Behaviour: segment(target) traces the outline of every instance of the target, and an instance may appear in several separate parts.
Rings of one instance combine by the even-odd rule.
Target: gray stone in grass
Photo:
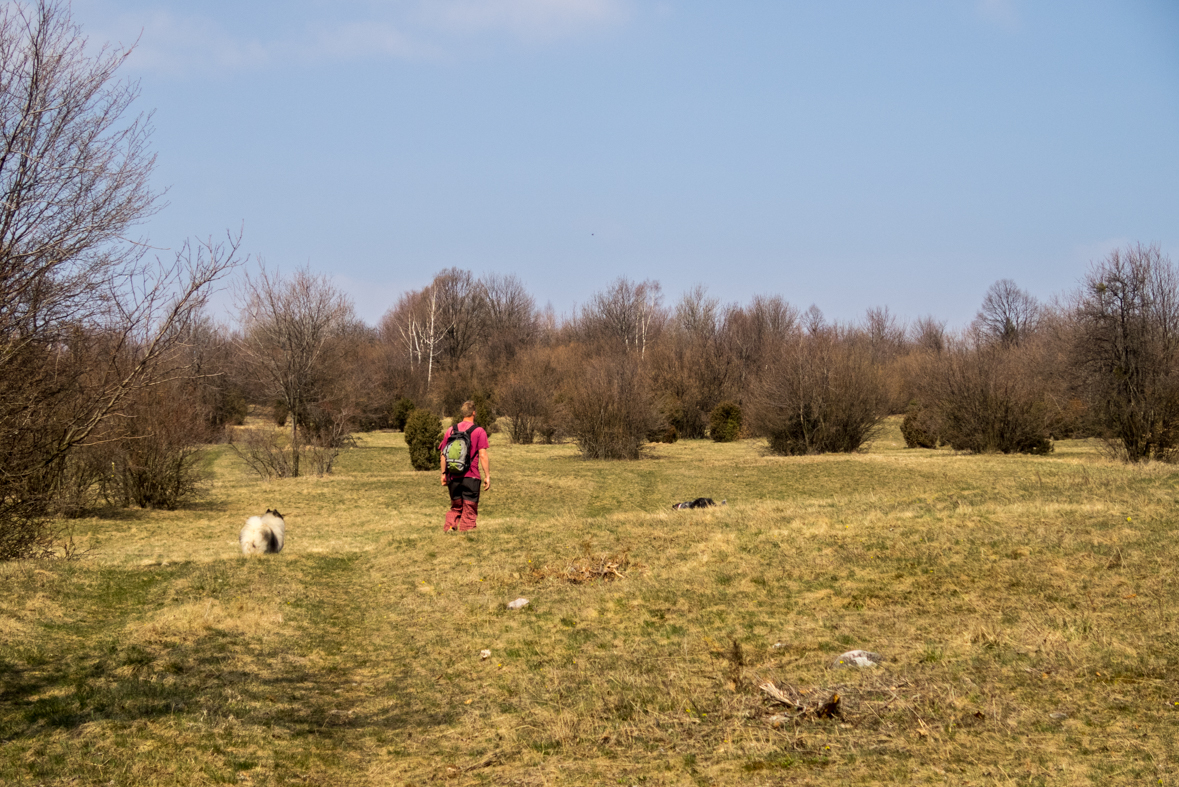
[[[840,655],[833,664],[834,667],[853,667],[862,668],[879,666],[886,660],[884,656],[876,653],[857,649],[846,652]]]
[[[522,608],[528,605],[529,600],[524,598],[517,598],[517,599],[507,604],[507,608],[513,610],[517,610]]]

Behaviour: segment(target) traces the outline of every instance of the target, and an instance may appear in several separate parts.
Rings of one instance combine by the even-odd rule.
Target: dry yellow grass
[[[1051,457],[968,456],[903,449],[894,428],[862,455],[783,459],[767,456],[757,443],[677,442],[639,463],[584,462],[571,446],[510,446],[493,439],[496,480],[472,537],[441,534],[444,499],[432,473],[413,473],[399,435],[374,434],[343,459],[336,477],[258,484],[223,452],[206,503],[185,512],[122,512],[76,523],[79,539],[95,547],[83,561],[0,566],[1,782],[15,784],[786,784],[1175,784],[1179,696],[1174,468],[1120,466],[1088,443],[1062,443]],[[288,544],[279,556],[246,560],[237,553],[236,534],[245,517],[272,505],[284,511]],[[791,716],[757,687],[765,681],[812,696],[840,694],[840,717]],[[888,656],[882,667],[859,670],[833,666],[838,654],[855,647]],[[670,503],[703,495],[730,501],[723,509],[674,512]],[[623,578],[593,579],[595,570],[624,563]],[[520,595],[531,603],[515,613],[504,605]]]

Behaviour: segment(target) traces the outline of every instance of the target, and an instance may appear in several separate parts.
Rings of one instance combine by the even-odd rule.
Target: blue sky
[[[404,290],[423,286],[444,266],[518,275],[539,302],[566,314],[619,276],[661,281],[668,304],[698,282],[726,303],[766,292],[846,321],[880,305],[907,319],[931,313],[957,327],[971,320],[989,284],[1006,277],[1043,299],[1066,291],[1109,249],[1131,242],[1157,243],[1179,264],[1179,5],[1171,0],[916,0],[692,2],[629,0],[309,0],[185,3],[162,0],[74,0],[74,14],[93,42],[139,42],[124,75],[141,80],[141,108],[155,111],[156,181],[170,204],[144,231],[159,247],[244,226],[245,249],[284,271],[307,265],[352,296],[362,317],[373,324]]]

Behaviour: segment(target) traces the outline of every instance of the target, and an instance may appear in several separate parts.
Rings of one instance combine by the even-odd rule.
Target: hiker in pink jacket
[[[491,485],[488,454],[489,441],[486,431],[474,424],[475,404],[468,400],[461,407],[462,420],[450,427],[444,435],[438,450],[443,452],[453,431],[469,432],[471,447],[469,469],[461,476],[448,473],[446,453],[441,455],[441,484],[447,487],[451,498],[451,506],[445,517],[444,532],[467,532],[475,529],[481,482],[483,490],[489,490]]]

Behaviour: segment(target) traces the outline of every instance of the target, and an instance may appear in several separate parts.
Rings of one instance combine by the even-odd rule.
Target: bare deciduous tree
[[[451,268],[436,275],[431,285],[432,297],[436,297],[438,316],[444,328],[442,334],[442,355],[448,368],[452,369],[465,360],[482,339],[484,334],[487,305],[485,288],[467,271]]]
[[[718,300],[709,297],[701,285],[684,293],[664,333],[664,338],[649,356],[653,384],[664,416],[680,437],[703,438],[711,412],[722,400],[735,396],[739,374],[735,358],[722,338],[722,311]]]
[[[512,372],[500,387],[498,393],[498,407],[511,421],[510,433],[513,443],[531,444],[539,431],[542,436],[553,434],[555,399],[561,386],[561,375],[553,359],[553,352],[548,348],[537,347],[526,350],[517,356]]]
[[[467,271],[453,268],[441,271],[425,289],[404,294],[395,307],[383,316],[381,331],[385,341],[396,340],[407,354],[411,367],[417,369],[424,368],[426,373],[426,392],[431,390],[436,366],[452,369],[469,356],[485,335],[488,315],[488,289]],[[511,284],[503,283],[497,294],[515,299],[522,290],[514,293]],[[501,299],[499,317],[506,318],[515,305]]]
[[[299,476],[302,442],[300,432],[307,424],[312,406],[319,402],[325,382],[326,352],[330,341],[353,322],[353,306],[325,277],[312,275],[308,269],[300,269],[289,279],[283,279],[261,266],[257,275],[246,278],[240,293],[243,303],[241,347],[243,357],[259,378],[267,382],[271,394],[285,405],[291,414],[290,475]]]
[[[637,284],[622,276],[606,290],[595,294],[580,315],[581,329],[587,339],[615,346],[628,352],[637,351],[640,357],[644,356],[648,346],[662,326],[665,315],[661,302],[661,288],[658,282],[649,280]]]
[[[115,79],[115,73],[130,52],[101,50],[95,57],[87,56],[81,30],[72,22],[67,5],[43,0],[32,6],[9,2],[0,12],[0,195],[0,327],[16,339],[42,334],[45,323],[60,325],[92,318],[109,306],[110,288],[126,282],[144,248],[124,241],[128,230],[156,211],[156,196],[148,186],[155,159],[147,148],[150,126],[144,115],[128,121],[123,118],[139,93],[136,84]]]
[[[755,388],[762,371],[766,368],[768,360],[773,357],[787,340],[798,331],[799,317],[798,310],[780,297],[757,295],[747,307],[732,306],[725,312],[722,330],[722,341],[728,353],[735,359],[739,377],[737,384],[741,394],[745,398]]]
[[[658,418],[648,384],[639,359],[630,355],[615,358],[599,357],[582,364],[568,378],[565,399],[568,431],[577,442],[583,456],[588,459],[639,459],[649,434],[658,426]]]
[[[940,353],[945,350],[947,342],[946,329],[946,322],[929,315],[917,319],[910,330],[911,342],[922,350]]]
[[[93,437],[101,425],[125,406],[133,393],[160,380],[185,373],[178,349],[184,340],[183,326],[201,310],[211,284],[236,263],[236,244],[185,246],[171,265],[144,259],[145,246],[127,241],[129,231],[156,211],[157,198],[148,184],[155,160],[148,148],[150,125],[146,117],[125,118],[137,95],[137,85],[115,78],[129,51],[102,49],[92,55],[66,4],[43,0],[32,4],[8,3],[0,14],[0,428],[0,559],[39,553],[48,545],[45,513],[68,454]]]
[[[1002,279],[997,281],[988,289],[974,323],[974,327],[985,337],[1007,346],[1015,346],[1027,339],[1036,328],[1041,316],[1041,308],[1035,297],[1022,290],[1011,279]]]
[[[888,306],[869,308],[866,313],[864,323],[864,334],[869,346],[873,360],[878,363],[884,363],[892,360],[902,352],[905,346],[906,328],[888,308]]]
[[[1111,252],[1103,261],[1093,266],[1074,302],[1074,312],[1077,328],[1074,354],[1081,385],[1106,435],[1127,460],[1174,459],[1179,449],[1179,274],[1170,260],[1162,255],[1158,246],[1135,246]]]
[[[698,340],[709,341],[717,338],[721,325],[721,313],[720,302],[715,298],[708,296],[706,288],[702,285],[697,285],[684,293],[676,307],[672,319],[673,329]]]
[[[451,326],[445,322],[439,308],[437,289],[432,285],[426,288],[403,294],[395,307],[385,314],[380,325],[385,342],[394,341],[400,344],[406,354],[411,369],[418,370],[424,365],[426,372],[425,390],[429,392],[433,377],[434,368],[444,349],[443,338]]]
[[[518,352],[532,343],[538,332],[538,322],[534,300],[516,276],[488,275],[481,280],[486,308],[484,320],[484,334],[486,338],[486,348],[483,354],[488,369],[496,370],[512,362]]]

